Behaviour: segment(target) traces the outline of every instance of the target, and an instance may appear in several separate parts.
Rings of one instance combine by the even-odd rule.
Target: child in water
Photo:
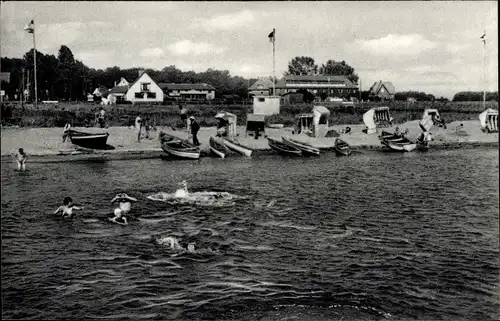
[[[16,160],[18,169],[20,171],[25,171],[25,165],[28,158],[27,154],[24,152],[23,148],[19,148],[18,153],[17,152],[14,156]]]
[[[111,201],[111,203],[119,202],[119,207],[114,210],[114,217],[109,219],[112,222],[122,225],[128,225],[128,222],[125,216],[125,215],[129,213],[131,209],[131,202],[135,202],[138,200],[134,198],[129,196],[125,193],[118,193]]]
[[[54,214],[58,214],[61,210],[62,214],[62,217],[72,217],[73,213],[73,210],[82,210],[85,208],[73,205],[73,201],[71,197],[65,197],[63,201],[63,205],[58,208],[54,213]]]

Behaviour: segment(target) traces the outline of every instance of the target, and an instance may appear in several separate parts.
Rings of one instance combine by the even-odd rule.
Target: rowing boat
[[[299,142],[290,138],[284,137],[282,137],[282,139],[283,143],[287,145],[298,149],[302,151],[302,155],[310,155],[319,156],[320,152],[320,150],[307,143]]]
[[[160,132],[159,136],[162,149],[169,155],[179,158],[188,159],[199,159],[200,155],[200,151],[199,147],[195,146],[187,140],[183,140],[175,136]]]
[[[290,146],[282,142],[272,138],[268,137],[267,136],[268,142],[268,144],[271,148],[279,153],[284,154],[291,155],[295,155],[299,156],[302,155],[302,151],[296,147]]]
[[[110,134],[106,132],[104,133],[89,133],[77,131],[69,129],[70,130],[65,131],[63,138],[63,142],[68,136],[72,143],[78,146],[91,149],[106,149],[107,144],[107,140]]]
[[[351,154],[352,150],[349,144],[348,144],[344,141],[338,138],[337,138],[334,143],[334,149],[337,154],[337,155],[344,156],[348,156]]]
[[[225,157],[230,151],[226,145],[219,139],[214,138],[210,136],[209,143],[209,147],[212,152],[216,155],[222,158],[226,158]]]
[[[239,153],[245,156],[250,157],[252,154],[253,150],[244,146],[233,140],[223,137],[221,139],[225,146],[229,148],[229,149]]]

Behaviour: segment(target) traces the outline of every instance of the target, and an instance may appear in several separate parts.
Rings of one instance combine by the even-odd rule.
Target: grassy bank
[[[478,120],[478,114],[484,110],[481,102],[449,102],[445,103],[417,102],[411,104],[397,101],[388,103],[365,103],[352,106],[343,106],[327,103],[316,103],[327,106],[331,111],[330,121],[331,125],[350,124],[358,124],[363,122],[362,116],[368,109],[378,106],[389,106],[391,114],[397,123],[420,119],[424,110],[428,108],[437,108],[446,122],[470,120]],[[26,105],[22,109],[19,103],[11,103],[12,116],[1,122],[5,125],[16,125],[22,127],[63,127],[68,121],[75,126],[84,126],[86,122],[92,122],[94,118],[94,113],[102,106],[84,103],[61,103],[57,105],[39,105],[37,109],[30,105]],[[118,105],[114,106],[104,106],[109,126],[131,126],[136,116],[147,117],[157,126],[176,126],[179,122],[179,110],[177,105],[170,106],[156,105]],[[243,126],[246,122],[246,114],[252,112],[252,105],[191,105],[187,104],[188,113],[196,117],[201,126],[213,126],[217,123],[214,117],[218,111],[222,110],[236,114],[238,118],[238,124]],[[267,123],[281,123],[287,126],[293,125],[296,114],[311,112],[312,104],[281,105],[280,115],[274,115],[267,118]],[[488,102],[486,108],[498,108],[498,102]]]

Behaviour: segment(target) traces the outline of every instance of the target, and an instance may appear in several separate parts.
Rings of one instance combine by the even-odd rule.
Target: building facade
[[[248,94],[251,96],[269,96],[271,93],[273,85],[272,80],[267,77],[263,78],[260,78],[251,85],[248,89]]]
[[[133,84],[131,84],[126,92],[125,96],[125,100],[129,101],[133,103],[148,102],[163,102],[164,96],[163,90],[156,83],[146,72],[142,72]]]
[[[333,97],[348,98],[359,95],[359,86],[353,83],[345,76],[325,76],[321,75],[311,76],[300,76],[293,75],[284,77],[276,83],[276,90],[279,95],[282,95],[293,92],[297,92],[301,90],[306,90],[317,96]]]
[[[162,82],[159,86],[163,91],[166,97],[171,99],[187,101],[192,100],[192,101],[213,100],[215,97],[215,88],[209,84],[203,83],[171,83],[167,84]]]
[[[375,96],[378,97],[383,100],[394,100],[395,94],[395,87],[389,82],[384,82],[381,80],[378,82],[376,82],[371,86],[369,91],[371,96]]]

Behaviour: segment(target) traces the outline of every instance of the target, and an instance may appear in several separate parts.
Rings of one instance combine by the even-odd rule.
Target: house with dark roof
[[[290,75],[284,77],[277,82],[275,86],[278,95],[283,95],[292,92],[296,92],[300,90],[306,90],[312,93],[316,96],[325,95],[329,97],[343,97],[348,98],[352,96],[357,96],[359,92],[359,86],[353,83],[345,76],[330,75],[332,76],[318,75],[313,76],[307,75]]]
[[[260,78],[251,85],[248,89],[248,94],[251,96],[269,96],[272,90],[273,84],[272,80],[267,77],[263,77],[261,78]]]
[[[173,99],[180,100],[213,100],[215,97],[215,88],[209,84],[203,83],[160,83],[159,86],[163,91],[166,97]]]
[[[381,80],[377,82],[376,82],[371,86],[369,91],[371,96],[376,96],[382,99],[387,100],[393,100],[395,96],[395,87],[389,82],[385,82]]]

